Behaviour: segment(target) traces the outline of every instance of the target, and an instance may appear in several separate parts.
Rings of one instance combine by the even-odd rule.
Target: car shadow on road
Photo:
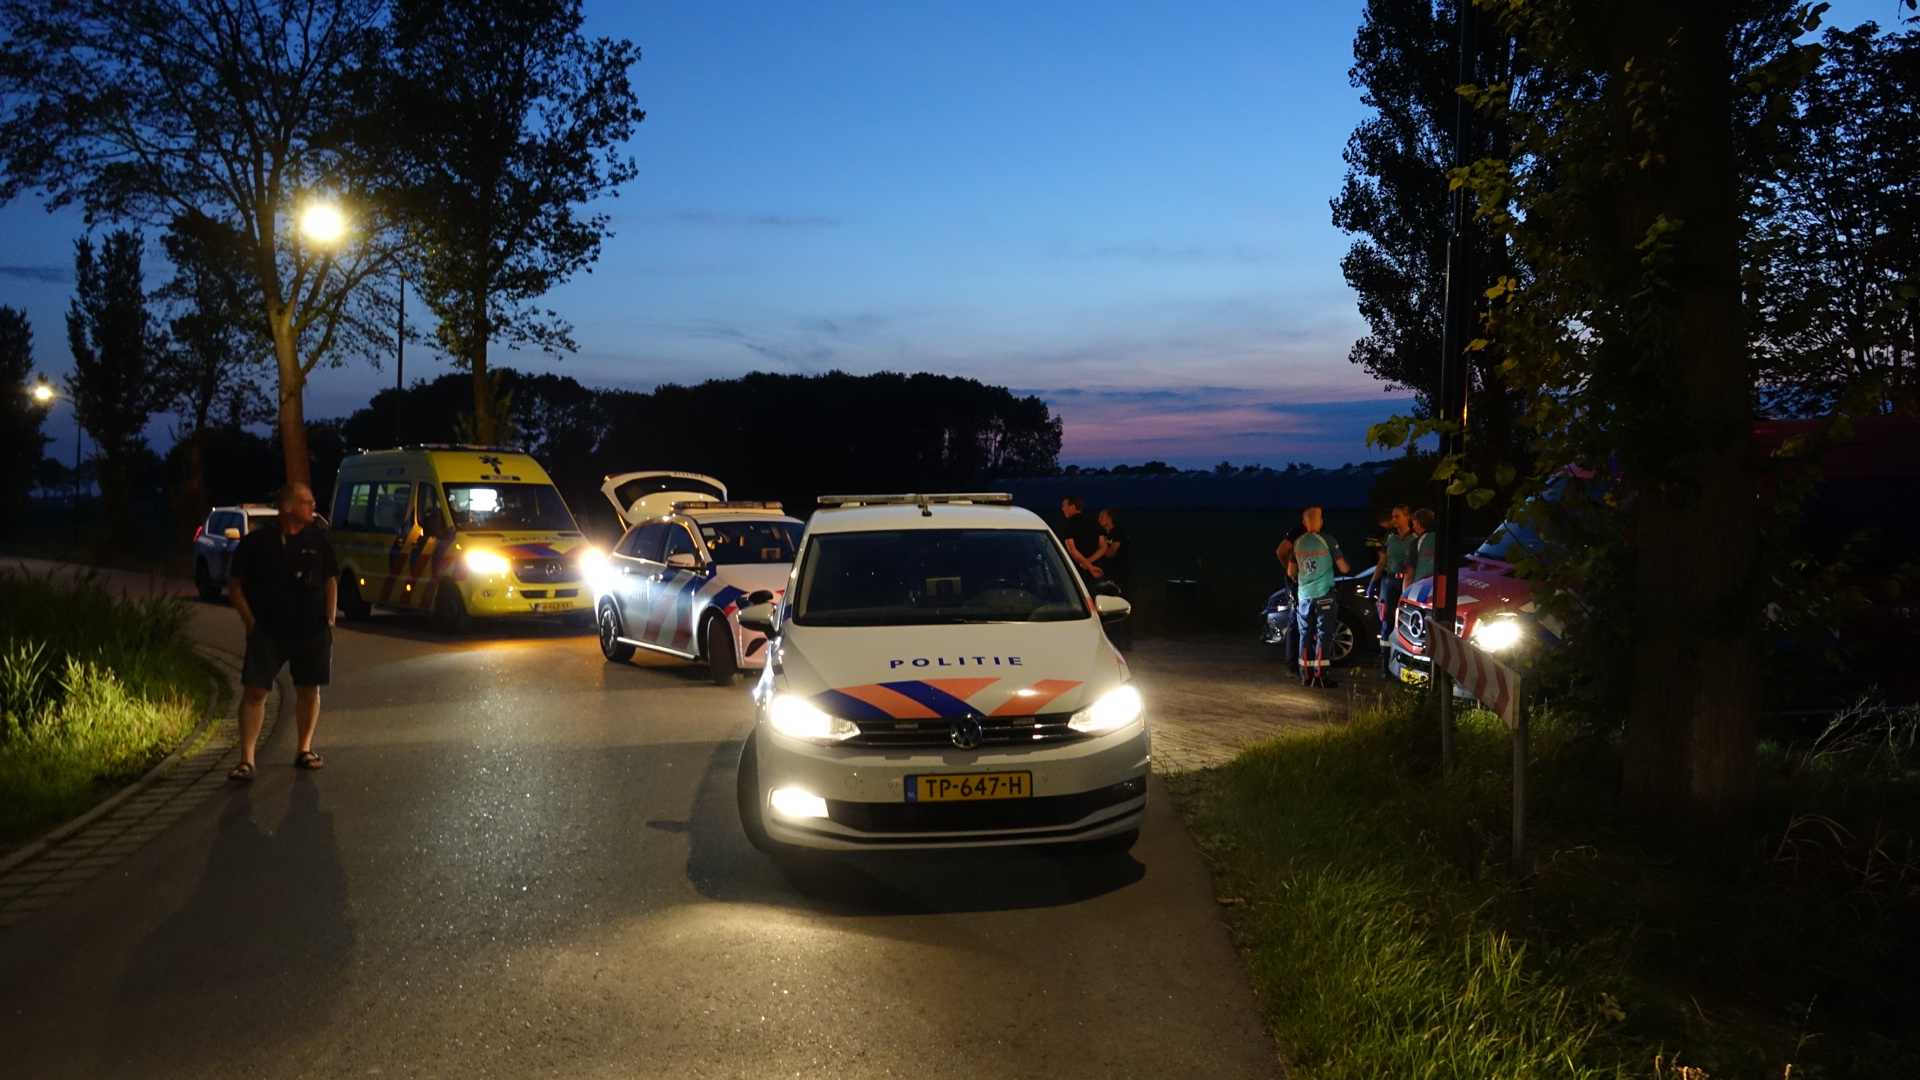
[[[434,629],[430,614],[423,612],[380,612],[366,619],[340,622],[341,626],[370,635],[438,645],[481,644],[491,641],[532,641],[594,638],[595,632],[592,627],[571,628],[547,619],[532,617],[502,617],[476,621],[474,627],[464,634],[450,635]]]
[[[150,1064],[156,1073],[232,1061],[235,1055],[307,1039],[323,1028],[343,988],[357,938],[349,913],[348,886],[331,813],[321,807],[320,785],[307,773],[292,775],[283,817],[271,823],[275,794],[264,781],[234,795],[223,811],[199,886],[182,907],[144,939],[121,981],[110,1030],[114,1045],[98,1047],[106,1061]],[[194,1003],[224,1001],[216,1013]]]
[[[910,915],[1031,909],[1073,904],[1124,888],[1144,878],[1147,868],[1128,853],[1085,854],[1036,848],[1006,848],[908,852],[807,853],[773,859],[753,849],[742,831],[736,803],[736,774],[741,742],[721,743],[710,757],[688,822],[683,825],[689,840],[687,876],[702,895],[712,900],[798,907],[834,916]],[[681,832],[681,822],[656,822],[651,826]]]

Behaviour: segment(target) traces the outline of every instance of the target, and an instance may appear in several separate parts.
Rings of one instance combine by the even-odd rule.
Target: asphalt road
[[[317,743],[329,766],[313,775],[293,770],[290,716],[263,750],[260,779],[215,796],[118,867],[0,937],[0,1073],[8,1077],[1154,1077],[1273,1077],[1281,1071],[1190,838],[1157,787],[1149,823],[1132,855],[1070,858],[1031,853],[825,859],[780,866],[747,847],[732,804],[734,762],[752,716],[746,690],[706,686],[700,669],[662,658],[607,666],[589,637],[524,625],[449,644],[414,619],[385,615],[340,632]],[[237,653],[240,627],[225,606],[195,605],[196,634]]]

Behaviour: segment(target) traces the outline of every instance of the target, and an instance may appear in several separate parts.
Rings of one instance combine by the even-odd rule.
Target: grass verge
[[[0,850],[76,814],[152,766],[192,730],[216,686],[217,673],[193,649],[185,633],[188,616],[185,606],[174,598],[133,599],[117,595],[95,575],[35,575],[0,568]]]
[[[1307,1080],[1385,1077],[1754,1077],[1913,1077],[1920,1073],[1920,861],[1912,846],[1920,811],[1912,717],[1856,720],[1808,741],[1773,741],[1763,751],[1762,825],[1735,874],[1696,872],[1651,853],[1615,825],[1612,806],[1617,759],[1609,744],[1581,738],[1549,715],[1535,716],[1529,824],[1535,874],[1522,886],[1507,876],[1510,742],[1496,718],[1477,710],[1462,718],[1455,774],[1439,776],[1428,702],[1397,694],[1342,726],[1262,743],[1222,768],[1170,778],[1169,785],[1208,857],[1259,996],[1296,1075]]]

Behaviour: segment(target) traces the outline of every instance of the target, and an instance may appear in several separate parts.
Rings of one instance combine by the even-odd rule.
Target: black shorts
[[[294,685],[298,687],[323,686],[330,684],[332,627],[322,627],[319,631],[299,637],[290,638],[258,629],[248,634],[242,669],[243,686],[257,689],[269,689],[283,666],[289,667]]]

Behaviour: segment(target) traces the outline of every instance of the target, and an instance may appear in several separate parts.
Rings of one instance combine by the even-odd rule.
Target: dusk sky
[[[644,53],[632,76],[648,116],[629,145],[641,174],[604,206],[614,226],[598,266],[545,300],[575,325],[581,352],[561,360],[495,350],[496,363],[570,375],[586,384],[638,388],[764,371],[929,371],[968,376],[1042,396],[1066,421],[1063,462],[1339,463],[1365,459],[1364,427],[1406,404],[1345,359],[1363,326],[1337,266],[1351,240],[1330,225],[1328,204],[1345,172],[1340,149],[1364,112],[1347,77],[1360,0],[1313,3],[616,3],[587,1],[589,33],[633,39]],[[57,377],[70,370],[63,323],[80,220],[24,200],[0,210],[0,302],[28,310],[41,369]],[[307,394],[310,417],[344,415],[393,376],[352,357],[315,375]],[[1897,21],[1899,0],[1845,0],[1829,22]],[[48,426],[55,454],[70,458],[73,432],[63,409]],[[411,349],[409,378],[447,372],[445,360]],[[167,273],[155,259],[149,286]]]

